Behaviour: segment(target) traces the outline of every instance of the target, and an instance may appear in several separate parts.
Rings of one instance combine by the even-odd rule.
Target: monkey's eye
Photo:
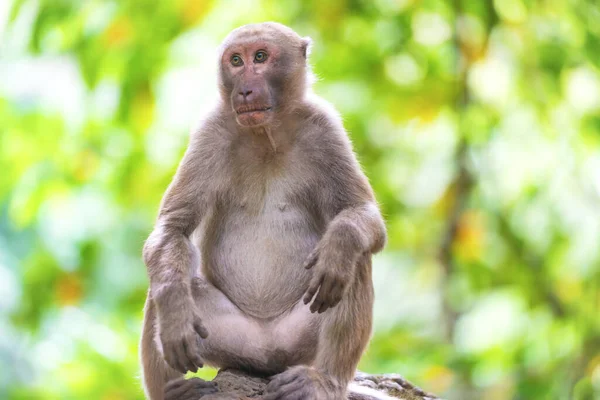
[[[268,56],[266,52],[261,50],[262,51],[258,51],[255,55],[254,61],[258,63],[261,63],[267,60]]]
[[[241,66],[243,65],[243,61],[241,57],[239,55],[235,54],[231,57],[231,59],[230,61],[233,66]]]

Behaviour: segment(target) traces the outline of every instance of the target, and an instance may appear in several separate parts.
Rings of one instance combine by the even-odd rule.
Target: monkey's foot
[[[265,391],[264,400],[338,400],[344,398],[344,389],[332,378],[324,375],[315,369],[307,366],[296,366],[285,371],[273,377],[267,386]]]
[[[205,395],[216,393],[219,391],[216,383],[208,381],[208,382],[198,378],[184,379],[186,378],[180,378],[169,381],[165,387],[165,400],[197,400]]]

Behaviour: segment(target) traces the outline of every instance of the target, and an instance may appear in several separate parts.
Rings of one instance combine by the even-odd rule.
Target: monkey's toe
[[[341,393],[331,379],[324,376],[313,368],[305,366],[297,366],[287,370],[284,372],[273,377],[267,386],[264,400],[304,400],[308,399],[337,400],[341,398]]]
[[[192,378],[190,379],[181,378],[169,381],[165,388],[165,400],[197,400],[205,395],[216,393],[218,392],[218,388],[215,382],[209,381],[205,381],[199,378]]]

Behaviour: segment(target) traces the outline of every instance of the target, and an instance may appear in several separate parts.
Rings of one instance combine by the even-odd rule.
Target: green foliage
[[[425,388],[451,399],[600,399],[600,51],[600,4],[594,0],[505,0],[247,1],[239,2],[192,0],[161,1],[139,0],[17,0],[0,6],[0,399],[143,399],[138,378],[137,347],[147,280],[140,249],[151,229],[159,202],[185,148],[188,131],[216,97],[215,48],[228,31],[244,23],[277,20],[314,39],[311,63],[318,78],[314,89],[340,109],[362,163],[376,191],[389,228],[387,250],[375,260],[376,307],[375,336],[361,367],[369,372],[398,372]],[[206,368],[199,375],[210,378],[215,372]]]

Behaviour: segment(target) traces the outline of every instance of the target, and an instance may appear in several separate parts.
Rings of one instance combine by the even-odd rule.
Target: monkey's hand
[[[323,313],[329,308],[335,307],[341,300],[353,277],[355,260],[348,260],[348,255],[338,252],[331,246],[323,245],[320,243],[310,254],[304,265],[305,269],[313,269],[313,275],[307,291],[304,297],[304,303],[307,304],[313,301],[310,307],[311,312]]]
[[[200,355],[200,340],[206,338],[208,334],[194,305],[189,303],[183,306],[172,307],[159,313],[159,335],[162,345],[164,358],[168,365],[180,372],[185,374],[188,371],[195,372],[204,365]]]

